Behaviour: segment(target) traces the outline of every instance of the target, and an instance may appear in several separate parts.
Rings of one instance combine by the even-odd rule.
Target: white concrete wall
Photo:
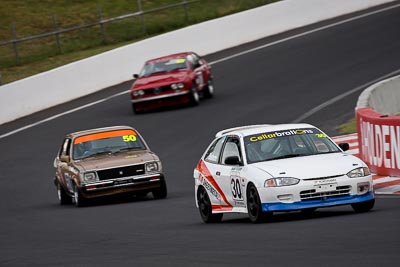
[[[244,12],[202,23],[158,36],[79,61],[27,78],[0,87],[0,124],[2,124],[33,113],[80,97],[132,78],[132,73],[138,73],[144,61],[151,58],[171,53],[183,51],[195,51],[201,55],[205,55],[278,33],[349,13],[392,1],[394,0],[284,0],[279,2]]]
[[[400,115],[400,76],[396,76],[382,81],[367,88],[361,93],[358,100],[356,109],[366,107],[370,107],[375,111],[384,115]]]

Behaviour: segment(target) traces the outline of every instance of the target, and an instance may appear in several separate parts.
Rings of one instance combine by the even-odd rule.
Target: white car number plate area
[[[335,191],[336,189],[337,183],[332,183],[328,184],[323,184],[315,185],[314,188],[316,191],[317,192],[322,192]]]

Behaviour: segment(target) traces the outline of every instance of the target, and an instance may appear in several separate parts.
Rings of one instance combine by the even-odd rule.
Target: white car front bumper
[[[301,180],[298,184],[290,186],[274,187],[266,187],[258,188],[259,193],[262,204],[262,208],[264,212],[275,211],[285,211],[334,206],[363,202],[374,199],[372,176],[371,175],[357,178],[349,178],[345,175],[334,179],[322,180]]]

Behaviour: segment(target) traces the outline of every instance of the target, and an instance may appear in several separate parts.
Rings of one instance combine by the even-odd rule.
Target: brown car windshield
[[[74,139],[73,148],[73,159],[78,160],[98,155],[105,154],[109,154],[132,150],[142,150],[146,149],[145,145],[137,133],[133,130],[117,130],[113,131],[103,132],[80,136]]]

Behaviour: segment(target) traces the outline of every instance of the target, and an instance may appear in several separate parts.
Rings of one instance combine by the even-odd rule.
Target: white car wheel
[[[206,223],[211,223],[220,222],[222,219],[223,215],[222,213],[214,214],[212,212],[212,205],[210,200],[206,191],[203,187],[200,187],[198,193],[198,202],[199,210],[202,220]]]
[[[375,202],[375,199],[373,199],[368,201],[357,203],[355,203],[351,205],[354,211],[359,213],[364,212],[370,211],[374,206]]]
[[[255,223],[259,223],[265,221],[266,218],[272,214],[271,212],[265,213],[262,211],[262,207],[259,195],[256,187],[252,184],[250,184],[247,190],[247,204],[248,214],[251,221],[251,222]]]

